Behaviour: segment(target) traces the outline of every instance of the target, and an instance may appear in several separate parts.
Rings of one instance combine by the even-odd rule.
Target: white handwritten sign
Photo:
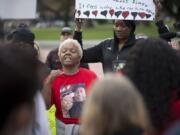
[[[75,16],[76,18],[103,19],[114,19],[133,20],[153,20],[155,15],[155,6],[153,2],[153,0],[76,0],[76,6],[75,4],[76,11]]]
[[[36,14],[36,0],[0,0],[0,18],[5,19],[31,19],[35,18]]]

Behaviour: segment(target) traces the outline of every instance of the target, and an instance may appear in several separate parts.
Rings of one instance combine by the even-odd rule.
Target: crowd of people
[[[0,116],[0,135],[51,135],[50,131],[46,111],[54,105],[56,109],[55,114],[56,135],[180,135],[180,54],[179,45],[174,44],[169,37],[161,36],[171,33],[160,17],[160,2],[155,0],[156,10],[155,21],[159,35],[157,38],[142,37],[137,38],[135,34],[136,24],[135,20],[113,20],[113,38],[106,39],[93,47],[86,49],[83,48],[82,30],[82,20],[75,20],[75,27],[74,34],[71,28],[65,27],[61,30],[59,40],[59,47],[51,51],[48,55],[44,64],[39,58],[40,49],[36,42],[34,33],[25,25],[21,25],[12,32],[7,35],[3,34],[3,27],[0,26],[0,62],[1,66],[0,87],[0,103],[1,107]],[[89,68],[88,63],[93,62],[101,62],[103,67],[104,76],[100,78]]]

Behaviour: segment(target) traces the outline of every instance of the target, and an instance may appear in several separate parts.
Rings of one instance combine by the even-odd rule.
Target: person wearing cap
[[[50,135],[50,132],[47,118],[46,114],[45,105],[43,98],[40,91],[43,85],[43,83],[46,77],[49,75],[50,71],[46,64],[42,63],[39,59],[38,61],[38,51],[36,48],[37,46],[34,40],[35,40],[35,35],[26,27],[19,26],[16,30],[9,34],[7,38],[10,43],[15,44],[17,48],[21,48],[23,50],[28,51],[33,51],[36,56],[35,58],[37,58],[37,64],[38,68],[36,74],[37,72],[38,80],[38,89],[34,97],[34,112],[34,116],[32,120],[29,124],[29,126],[27,129],[27,135]],[[24,72],[26,71],[21,71]]]
[[[58,48],[51,50],[48,55],[46,59],[46,63],[51,70],[55,70],[63,68],[62,67],[62,66],[59,59],[58,52]],[[60,38],[59,36],[60,44],[67,39],[72,38],[76,39],[81,44],[81,40],[79,36],[73,37],[73,32],[71,28],[69,27],[63,27],[60,33]],[[80,66],[88,69],[89,68],[87,63],[81,63]]]
[[[60,43],[61,43],[65,40],[69,38],[73,38],[73,32],[71,28],[69,27],[63,27],[60,35]]]
[[[32,49],[32,47],[37,56],[37,60],[38,58],[39,52],[40,52],[38,43],[35,40],[35,36],[33,32],[31,32],[31,30],[27,27],[29,26],[23,26],[22,28],[22,23],[20,26],[7,36],[7,38],[8,42],[12,43],[16,43],[20,46],[19,47],[26,49]],[[45,64],[39,60],[38,59],[38,64],[39,68],[38,72],[41,85],[40,83],[41,86],[43,82],[43,81],[45,78],[50,72],[50,71],[46,64]]]
[[[26,43],[32,46],[34,46],[34,42],[35,38],[34,32],[33,34],[27,27],[22,27],[20,26],[12,32],[7,36],[7,40],[12,42],[15,43],[19,43],[21,42]]]

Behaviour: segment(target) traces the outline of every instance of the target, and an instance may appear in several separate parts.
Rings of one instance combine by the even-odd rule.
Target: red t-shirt
[[[72,75],[62,74],[56,77],[54,81],[52,83],[52,104],[55,104],[56,110],[56,114],[55,114],[57,119],[65,123],[66,124],[74,124],[78,123],[80,114],[81,112],[82,105],[85,100],[88,93],[88,89],[92,83],[97,77],[95,73],[91,71],[84,68],[80,68],[78,73]]]

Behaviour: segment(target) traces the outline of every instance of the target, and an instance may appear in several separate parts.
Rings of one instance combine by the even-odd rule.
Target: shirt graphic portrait
[[[62,113],[64,118],[78,118],[80,116],[82,108],[83,103],[86,99],[86,97],[85,84],[81,84],[83,83],[79,84],[75,84],[69,85],[65,85],[60,88],[60,92],[61,98],[60,96],[61,101]]]

